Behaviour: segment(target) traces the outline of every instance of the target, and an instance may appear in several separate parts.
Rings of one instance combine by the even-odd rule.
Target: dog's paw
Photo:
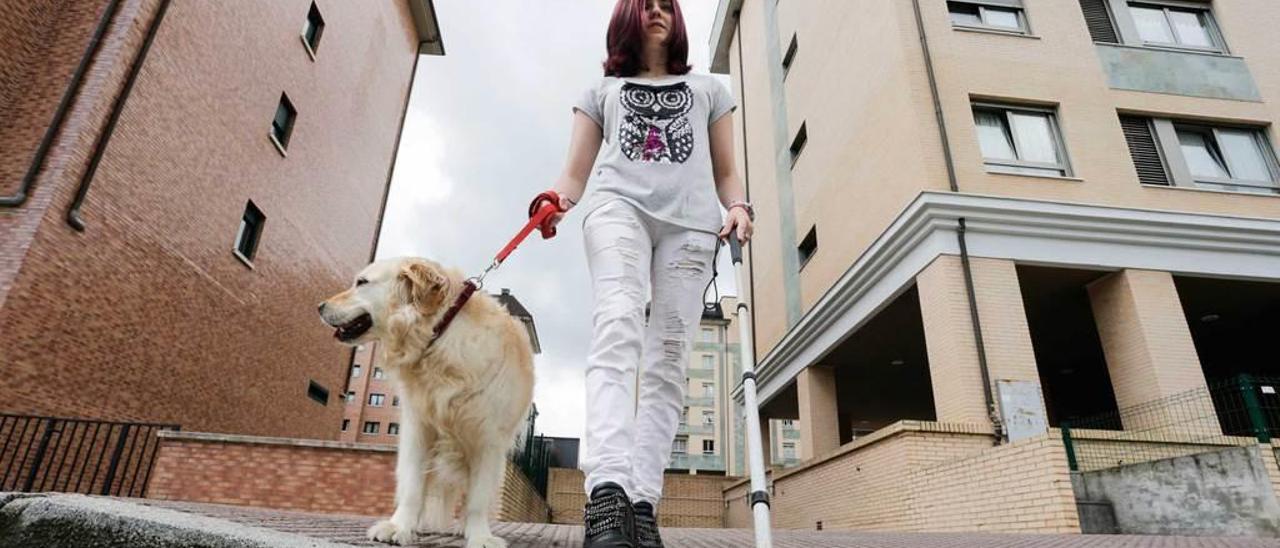
[[[464,548],[507,548],[507,542],[499,537],[494,536],[485,536],[472,538],[468,538]]]
[[[367,533],[368,538],[375,541],[402,545],[406,545],[413,541],[414,533],[412,528],[398,526],[390,520],[383,520],[378,522],[369,529]]]

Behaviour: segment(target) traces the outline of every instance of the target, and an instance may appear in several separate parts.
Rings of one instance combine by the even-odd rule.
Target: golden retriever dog
[[[507,454],[531,404],[534,377],[531,345],[526,330],[492,297],[478,290],[432,347],[433,331],[464,286],[461,273],[425,259],[399,258],[374,262],[359,273],[351,287],[320,304],[322,321],[335,329],[335,338],[350,346],[378,340],[384,368],[398,387],[402,401],[396,472],[395,510],[390,519],[377,522],[368,532],[369,539],[407,545],[418,530],[449,531],[457,503],[465,496],[464,531],[467,548],[505,548],[506,542],[492,534],[489,524],[490,507],[503,481]]]

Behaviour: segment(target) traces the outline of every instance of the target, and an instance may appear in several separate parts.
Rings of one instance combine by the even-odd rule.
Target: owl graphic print
[[[651,163],[685,163],[689,158],[695,146],[694,130],[687,116],[693,105],[693,92],[684,81],[670,85],[656,86],[627,82],[621,89],[619,98],[625,113],[619,125],[619,144],[624,155],[632,161]]]

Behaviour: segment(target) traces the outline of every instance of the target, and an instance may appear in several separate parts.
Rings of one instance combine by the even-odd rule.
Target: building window
[[[714,384],[705,382],[702,385],[703,393],[703,397],[709,398],[714,397]]]
[[[387,435],[398,435],[400,429],[398,423],[389,423],[387,431]]]
[[[361,367],[358,363],[352,366],[351,375],[352,378],[356,378],[360,376],[361,372]]]
[[[715,412],[711,410],[703,410],[702,413],[702,421],[703,425],[708,426],[714,425],[715,419]]]
[[[787,50],[782,61],[784,76],[784,80],[785,80],[794,61],[798,49],[797,35],[793,34]]]
[[[1222,126],[1183,122],[1169,119],[1121,116],[1121,122],[1140,181],[1144,184],[1177,186],[1249,193],[1280,194],[1280,163],[1264,131],[1258,127]]]
[[[275,115],[272,121],[272,129],[270,136],[281,154],[284,155],[288,147],[292,131],[296,118],[296,110],[286,94],[282,93],[278,105]]]
[[[397,396],[393,396],[392,407],[396,407],[400,406],[400,398],[397,394]]]
[[[715,453],[715,447],[714,440],[708,439],[703,441],[702,446],[702,451],[704,455],[710,455]]]
[[[341,431],[344,432],[348,431],[350,423],[350,419],[343,419],[341,425]]]
[[[800,127],[796,134],[790,147],[790,155],[791,165],[793,168],[807,142],[807,124],[802,122]]]
[[[702,357],[702,369],[714,369],[714,356],[703,354]]]
[[[355,392],[353,391],[348,391],[345,396],[345,403],[349,404],[354,402],[355,400]]]
[[[385,377],[384,370],[378,366],[373,369],[372,379],[384,379]]]
[[[380,407],[384,404],[385,396],[384,394],[375,393],[371,393],[369,397],[368,405],[375,407]]]
[[[817,243],[816,238],[816,226],[813,226],[809,231],[801,242],[798,247],[799,261],[799,268],[802,269],[816,252]]]
[[[376,422],[366,421],[363,426],[362,432],[366,434],[378,434],[380,429],[380,423]]]
[[[974,28],[1021,33],[1027,33],[1026,17],[1020,0],[953,0],[947,2],[953,27]]]
[[[709,342],[713,343],[718,342],[718,336],[716,330],[713,328],[707,328],[705,327],[701,329],[702,339],[703,342]]]
[[[989,172],[1065,177],[1070,176],[1070,169],[1054,111],[1048,108],[1018,107],[1004,105],[974,104],[973,111],[979,142],[986,166]]]
[[[796,459],[795,444],[791,442],[784,442],[783,445],[783,451],[782,451],[784,459],[792,460]]]
[[[686,454],[687,452],[688,440],[687,436],[678,436],[673,440],[673,445],[672,452],[676,454]]]
[[[249,200],[243,213],[236,238],[235,253],[241,260],[250,265],[255,256],[261,236],[265,222],[265,215]]]
[[[324,405],[327,405],[330,391],[314,381],[309,381],[308,392],[308,396],[315,401]]]
[[[1165,2],[1158,0],[1149,1],[1129,1],[1127,8],[1139,40],[1144,45],[1162,47],[1170,47],[1215,52],[1225,52],[1226,48],[1211,11],[1207,4],[1200,6],[1186,2]]]
[[[321,39],[325,24],[316,4],[313,1],[310,6],[301,36],[303,42],[310,57],[314,60]]]
[[[1108,4],[1109,0],[1080,0],[1081,7],[1090,35],[1094,42],[1101,43],[1115,44],[1120,43],[1119,34],[1115,27]]]
[[[794,426],[794,421],[791,419],[783,419],[781,422],[783,426],[789,428]]]
[[[685,425],[688,423],[689,407],[683,407],[680,419],[680,424]]]

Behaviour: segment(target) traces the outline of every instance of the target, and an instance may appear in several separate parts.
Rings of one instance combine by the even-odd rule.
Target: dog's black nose
[[[318,305],[318,310],[320,314],[323,314],[326,306],[326,303],[323,302]]]

